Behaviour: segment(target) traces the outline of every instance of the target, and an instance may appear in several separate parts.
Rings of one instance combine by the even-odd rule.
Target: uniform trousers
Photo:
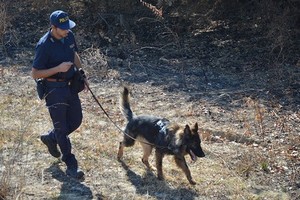
[[[62,154],[62,160],[66,163],[67,167],[71,167],[78,168],[77,160],[72,152],[72,147],[69,135],[77,129],[81,124],[83,116],[82,111],[81,103],[79,98],[78,93],[71,92],[68,82],[50,82],[46,81],[47,94],[45,98],[47,107],[51,117],[53,125],[53,129],[48,133],[51,139],[58,144]]]

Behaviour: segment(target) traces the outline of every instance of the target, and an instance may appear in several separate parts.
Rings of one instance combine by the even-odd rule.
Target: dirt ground
[[[47,28],[47,17],[43,11],[30,13],[35,17],[39,17],[41,21],[36,24],[27,19],[22,23],[17,22],[26,10],[26,5],[18,10],[19,14],[12,23],[12,32],[19,33],[12,36],[16,42],[7,43],[0,57],[1,132],[2,137],[0,145],[0,177],[7,183],[8,199],[298,199],[300,184],[300,128],[299,124],[300,120],[300,69],[299,52],[296,46],[290,46],[288,55],[283,60],[280,54],[270,51],[270,42],[263,32],[264,26],[259,18],[248,18],[242,23],[234,18],[222,21],[212,18],[205,18],[192,23],[187,19],[179,22],[177,17],[168,18],[168,24],[152,16],[141,17],[144,11],[134,16],[125,15],[125,25],[118,25],[120,15],[103,14],[101,20],[91,28],[83,26],[84,17],[74,16],[79,25],[73,30],[76,34],[84,67],[86,71],[91,89],[114,123],[123,128],[125,121],[118,108],[119,94],[124,84],[131,89],[132,108],[136,114],[149,114],[162,116],[182,124],[191,124],[198,122],[201,128],[202,146],[207,156],[193,163],[187,158],[192,175],[197,183],[196,187],[189,185],[182,173],[175,165],[171,158],[165,158],[164,165],[165,181],[157,181],[155,172],[147,172],[141,161],[141,149],[138,145],[131,149],[126,149],[123,162],[117,162],[116,154],[122,135],[93,99],[91,93],[80,93],[84,115],[84,120],[80,128],[71,137],[75,153],[82,169],[87,173],[84,181],[71,180],[64,175],[65,166],[58,160],[51,158],[39,139],[39,135],[51,128],[48,114],[43,102],[37,99],[34,82],[30,76],[31,65],[34,53],[34,46],[40,36]]]

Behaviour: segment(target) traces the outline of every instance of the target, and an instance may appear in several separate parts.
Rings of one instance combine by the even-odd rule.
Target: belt
[[[65,79],[61,79],[49,78],[45,78],[46,81],[53,82],[69,82]]]
[[[50,79],[50,81],[47,77],[45,80],[45,83],[46,87],[54,88],[58,88],[65,87],[70,85],[70,81],[66,81],[65,78],[63,81],[59,81],[63,79],[58,79],[58,82],[57,79]]]

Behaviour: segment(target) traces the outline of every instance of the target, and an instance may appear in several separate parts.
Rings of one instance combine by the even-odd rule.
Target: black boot
[[[84,176],[85,175],[83,171],[77,167],[75,167],[69,166],[71,167],[67,167],[66,174],[71,177],[74,178],[78,179],[82,179]]]
[[[78,168],[78,164],[76,159],[74,155],[72,154],[66,157],[68,158],[65,158],[64,155],[62,160],[66,163],[67,167],[66,172],[67,175],[73,178],[80,179],[82,179],[84,176],[84,172],[80,169]]]
[[[49,135],[42,135],[40,139],[41,139],[41,140],[47,147],[49,152],[53,157],[58,158],[62,155],[61,154],[57,147],[57,143],[52,140]]]

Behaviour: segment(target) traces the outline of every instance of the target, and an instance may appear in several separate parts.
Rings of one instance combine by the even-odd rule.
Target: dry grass
[[[207,155],[204,159],[200,159],[194,164],[188,157],[188,162],[192,175],[197,183],[196,187],[189,185],[183,174],[175,165],[171,157],[165,157],[163,168],[166,181],[158,181],[155,172],[148,172],[141,161],[141,148],[138,144],[133,148],[125,149],[124,163],[117,162],[116,155],[118,144],[123,136],[112,124],[94,102],[89,94],[81,94],[84,111],[84,120],[82,125],[71,137],[75,153],[79,159],[80,165],[86,173],[86,178],[84,182],[74,182],[67,179],[63,173],[65,166],[49,156],[45,148],[38,139],[39,135],[51,128],[47,111],[42,101],[37,100],[34,87],[34,83],[28,75],[23,73],[21,68],[4,68],[4,77],[1,81],[1,96],[0,105],[1,121],[0,159],[2,164],[0,168],[1,179],[1,195],[9,199],[132,199],[290,199],[289,191],[272,186],[272,176],[279,176],[277,171],[284,170],[284,167],[292,168],[291,181],[296,181],[299,174],[297,166],[285,159],[284,163],[280,163],[278,156],[283,151],[288,154],[286,146],[273,146],[271,150],[266,146],[250,146],[226,140],[226,134],[221,142],[203,140],[203,148]],[[134,85],[132,104],[134,110],[138,113],[144,112],[182,121],[198,121],[214,134],[218,132],[218,128],[203,115],[199,117],[196,113],[185,116],[185,112],[178,112],[184,107],[196,109],[204,105],[195,106],[192,102],[183,102],[176,112],[165,112],[174,109],[174,99],[180,99],[180,94],[173,94],[161,101],[154,101],[158,94],[162,94],[161,89],[142,85]],[[116,81],[108,83],[91,83],[92,88],[100,102],[109,114],[120,127],[124,126],[124,120],[118,109],[118,99],[120,84]],[[250,124],[248,128],[255,124],[259,125],[264,122],[257,119],[257,104],[245,101],[249,111],[254,113],[241,123]],[[265,110],[262,116],[265,120],[269,113]],[[12,81],[14,76],[20,77],[17,83]],[[227,129],[234,130],[236,129],[227,123]],[[149,90],[146,99],[143,91]],[[217,108],[210,107],[214,113]],[[219,122],[222,129],[226,126]],[[261,135],[260,130],[256,134]]]

